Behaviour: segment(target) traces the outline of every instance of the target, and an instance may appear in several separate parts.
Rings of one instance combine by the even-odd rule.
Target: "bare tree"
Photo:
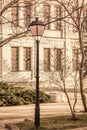
[[[75,107],[77,102],[77,98],[78,82],[79,78],[78,80],[78,74],[76,73],[73,74],[69,68],[68,63],[69,65],[68,58],[67,60],[64,58],[62,58],[62,63],[60,67],[61,67],[59,71],[56,70],[56,66],[54,65],[52,65],[52,69],[50,75],[48,74],[46,74],[47,83],[49,80],[49,84],[51,88],[53,83],[54,86],[58,86],[56,88],[56,90],[59,94],[59,96],[62,91],[61,101],[65,101],[67,100],[71,113],[73,121],[74,120],[76,120],[76,109]],[[73,82],[72,83],[69,87],[69,83],[67,88],[67,85],[66,78],[70,78],[71,77]],[[70,91],[67,89],[71,88],[72,85],[72,94],[70,97]],[[67,63],[66,73],[68,74],[65,74],[65,70],[64,70],[66,66]],[[46,85],[46,80],[45,83]],[[72,96],[72,100],[71,98]]]
[[[1,0],[0,5],[0,26],[1,36],[5,34],[2,33],[2,28],[1,30],[2,26],[4,29],[4,26],[9,26],[11,30],[10,31],[10,36],[8,32],[8,35],[6,37],[2,38],[0,38],[0,47],[1,47],[6,44],[13,40],[13,39],[17,39],[21,37],[25,37],[27,33],[28,35],[29,31],[29,22],[27,26],[28,27],[23,28],[25,27],[20,24],[16,24],[19,23],[23,23],[21,22],[27,18],[29,21],[29,16],[21,15],[20,13],[20,17],[16,16],[18,15],[18,12],[22,12],[26,10],[27,7],[30,8],[35,4],[37,3],[36,1],[36,3],[32,1],[30,4],[26,4],[25,6],[24,1],[16,0],[11,0],[13,1],[2,2]],[[19,18],[16,19],[14,18],[15,16]],[[13,18],[10,16],[11,15],[13,15]],[[9,13],[10,15],[8,16]],[[13,9],[13,13],[12,11]]]
[[[63,13],[64,15],[60,18],[56,19],[56,17],[53,17],[53,21],[51,18],[50,21],[45,23],[45,25],[50,24],[52,23],[60,20],[74,27],[75,28],[76,28],[78,35],[78,39],[81,52],[81,59],[79,71],[79,76],[80,88],[82,100],[85,112],[86,110],[87,112],[86,104],[84,100],[83,84],[84,68],[85,57],[84,48],[84,39],[83,34],[84,28],[86,28],[85,24],[84,23],[86,22],[87,18],[87,16],[84,16],[83,18],[83,11],[85,11],[86,7],[86,1],[84,0],[73,0],[75,1],[71,0],[50,0],[50,2],[55,2],[59,4],[62,8],[63,9]],[[9,2],[2,7],[4,8],[1,8],[0,13],[0,19],[1,25],[4,24],[10,23],[10,24],[14,25],[14,30],[17,30],[13,32],[12,33],[9,37],[9,34],[7,37],[3,38],[0,39],[1,40],[0,43],[0,47],[1,47],[6,44],[12,40],[16,38],[24,37],[27,33],[29,30],[28,25],[26,29],[24,27],[20,26],[16,26],[15,21],[13,20],[11,20],[7,17],[5,17],[6,11],[7,13],[9,9],[14,8],[16,3],[21,2],[18,0],[12,0],[11,2],[7,1]],[[33,0],[32,4],[29,6],[35,5],[35,7],[40,6],[43,2],[47,2],[48,1],[49,3],[49,0],[45,1],[45,0],[42,1],[38,0],[35,2],[33,1],[35,0]],[[19,9],[20,11],[22,7],[23,8],[26,6],[22,6],[22,2],[20,8],[18,5]],[[25,17],[22,18],[17,20],[20,21],[22,21],[20,20],[25,19]],[[2,21],[3,18],[5,22]]]
[[[84,48],[87,48],[85,47],[84,46],[84,28],[86,32],[86,24],[85,24],[87,19],[87,15],[83,15],[83,14],[86,10],[86,1],[84,0],[78,1],[80,0],[73,0],[75,1],[71,0],[51,0],[51,2],[54,1],[58,3],[63,9],[64,12],[66,12],[66,16],[68,17],[64,18],[64,16],[62,20],[62,18],[60,19],[56,19],[56,17],[54,21],[50,21],[52,22],[51,23],[55,21],[57,20],[61,20],[63,21],[69,25],[74,26],[72,27],[76,28],[76,30],[78,34],[78,40],[81,52],[81,59],[79,71],[79,76],[80,90],[83,104],[85,112],[87,112],[86,103],[84,99],[84,86],[83,84],[84,70],[85,72],[84,68],[84,64],[86,60],[85,59],[85,53]],[[85,40],[85,43],[87,43],[87,40]],[[50,22],[48,23],[46,24],[49,24]]]

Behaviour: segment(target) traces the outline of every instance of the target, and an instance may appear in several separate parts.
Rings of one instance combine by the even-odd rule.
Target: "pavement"
[[[26,119],[30,120],[34,120],[34,117],[35,105],[33,104],[29,105],[17,106],[1,107],[0,108],[0,130],[12,130],[10,129],[5,128],[5,124],[15,123],[17,122],[24,121]],[[71,114],[70,111],[70,109],[67,103],[62,102],[60,103],[45,103],[40,105],[40,110],[41,118],[45,117],[54,116],[66,115]],[[82,111],[83,111],[83,107],[81,103],[77,103],[76,108],[76,112],[79,113]],[[87,130],[87,127],[84,128],[72,129],[70,130]],[[16,130],[15,128],[14,130]]]

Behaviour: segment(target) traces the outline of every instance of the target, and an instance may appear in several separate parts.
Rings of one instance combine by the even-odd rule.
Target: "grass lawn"
[[[71,116],[64,116],[50,117],[41,119],[41,123],[40,130],[68,130],[72,128],[83,127],[87,126],[87,114],[83,114],[75,116],[78,118],[74,121],[71,119]],[[25,121],[27,122],[23,122],[16,124],[20,129],[21,130],[34,130],[34,122],[30,121]]]

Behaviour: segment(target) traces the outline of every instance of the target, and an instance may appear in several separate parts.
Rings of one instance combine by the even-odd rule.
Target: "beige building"
[[[35,82],[35,77],[36,69],[35,71],[36,59],[35,41],[32,36],[30,31],[20,36],[16,35],[22,32],[26,32],[27,29],[31,21],[35,19],[35,17],[37,17],[45,23],[48,23],[53,20],[58,19],[62,17],[66,14],[59,4],[55,2],[42,2],[40,1],[35,3],[35,1],[30,2],[30,0],[18,0],[20,1],[16,3],[7,9],[6,9],[1,18],[0,33],[0,37],[1,41],[2,41],[8,38],[8,40],[4,41],[5,45],[3,45],[0,49],[0,81],[6,82],[9,83],[20,84],[21,86],[25,86],[27,85],[31,87],[33,87]],[[54,80],[52,82],[52,79],[58,76],[59,80],[60,78],[60,73],[64,72],[63,73],[64,79],[65,77],[66,85],[68,82],[68,87],[71,87],[74,80],[72,77],[73,72],[76,72],[78,69],[79,50],[78,33],[75,27],[72,26],[62,20],[59,20],[46,25],[44,33],[40,40],[40,78],[41,86],[44,87],[53,87],[58,86]],[[5,0],[0,3],[0,10],[4,8],[10,1],[11,0]],[[12,40],[9,40],[12,36],[13,36]]]

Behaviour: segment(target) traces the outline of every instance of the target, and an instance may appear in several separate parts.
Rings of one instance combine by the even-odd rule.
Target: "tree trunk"
[[[81,30],[79,30],[79,40],[81,52],[82,55],[81,60],[79,72],[79,76],[80,90],[81,96],[84,109],[85,112],[87,112],[86,103],[84,99],[83,85],[83,65],[84,59],[83,46],[82,41]]]
[[[64,92],[67,98],[70,109],[72,117],[72,120],[76,120],[75,110],[74,112],[72,106],[73,105],[71,105],[69,97],[66,91],[66,89]]]

